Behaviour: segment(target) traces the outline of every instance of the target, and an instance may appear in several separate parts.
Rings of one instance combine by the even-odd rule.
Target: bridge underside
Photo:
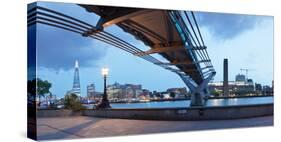
[[[102,6],[82,5],[80,6],[85,7],[88,12],[93,12],[101,17],[97,26],[98,29],[102,29],[114,24],[118,26],[135,37],[135,38],[140,40],[146,45],[151,48],[150,50],[135,54],[138,56],[145,56],[149,54],[155,54],[157,53],[161,55],[169,61],[169,63],[164,63],[161,65],[171,66],[175,66],[179,69],[184,73],[189,75],[196,83],[200,84],[203,80],[202,76],[200,75],[200,71],[196,67],[196,63],[195,63],[185,47],[184,43],[181,38],[175,26],[171,21],[168,14],[168,10],[156,10],[146,9],[128,8],[112,7]]]
[[[29,7],[28,14],[28,27],[38,23],[51,26],[80,34],[85,37],[96,39],[121,49],[132,54],[178,74],[190,90],[192,94],[191,99],[191,105],[196,106],[200,106],[204,104],[204,100],[203,98],[209,94],[207,84],[212,79],[215,74],[215,72],[212,65],[195,18],[192,12],[193,22],[191,22],[188,14],[184,11],[154,10],[150,9],[132,8],[85,5],[79,5],[85,8],[88,12],[92,12],[100,16],[98,23],[95,26],[61,13],[42,7],[36,5],[33,7]],[[131,44],[105,31],[104,28],[112,25],[116,25],[142,42],[150,48],[148,51],[143,51]],[[151,56],[151,54],[159,54],[165,58],[168,62],[163,62]],[[196,28],[192,27],[195,23]],[[184,19],[184,14],[186,18]]]

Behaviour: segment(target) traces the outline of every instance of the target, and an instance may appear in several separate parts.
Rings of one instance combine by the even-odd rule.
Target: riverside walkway
[[[140,134],[151,134],[167,132],[178,132],[200,130],[220,129],[231,128],[251,127],[268,126],[273,126],[273,116],[258,117],[252,118],[243,119],[223,120],[201,121],[163,121],[141,120],[117,119],[100,118],[92,117],[80,116],[75,117],[64,117],[42,118],[38,118],[37,123],[38,140],[62,139],[85,138],[105,137],[114,136],[139,135]]]

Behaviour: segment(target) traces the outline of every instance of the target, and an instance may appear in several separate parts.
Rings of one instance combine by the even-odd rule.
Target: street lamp
[[[97,105],[97,108],[110,108],[110,106],[107,95],[106,86],[106,79],[108,75],[109,71],[109,69],[104,67],[103,67],[101,71],[102,74],[104,78],[104,93],[101,103]]]
[[[103,76],[106,77],[108,75],[109,71],[109,69],[105,67],[103,67],[101,71]]]

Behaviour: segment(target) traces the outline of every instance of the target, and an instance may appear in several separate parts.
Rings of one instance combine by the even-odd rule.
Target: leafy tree
[[[210,94],[216,97],[218,97],[219,96],[221,92],[220,91],[212,90],[211,89]]]
[[[163,99],[164,97],[165,96],[161,93],[158,94],[160,94],[160,98]]]
[[[50,83],[46,80],[44,81],[39,78],[31,80],[28,81],[28,94],[32,95],[30,96],[35,96],[37,95],[39,99],[39,103],[40,103],[40,99],[41,97],[45,97],[45,94],[50,93],[51,93],[50,91],[51,85],[52,87],[51,83]]]
[[[175,94],[176,96],[175,92],[170,92],[170,97],[175,98]]]
[[[51,93],[49,90],[51,87],[52,86],[51,83],[50,83],[46,80],[44,81],[39,78],[37,78],[37,94],[40,96],[45,97],[45,94],[50,93]]]
[[[78,96],[74,93],[72,93],[70,94],[65,96],[64,103],[64,105],[66,109],[70,109],[74,111],[78,111],[82,109],[84,109],[84,108],[80,102],[80,100]]]
[[[157,93],[156,91],[155,96],[159,98],[161,97],[161,94],[158,92]]]

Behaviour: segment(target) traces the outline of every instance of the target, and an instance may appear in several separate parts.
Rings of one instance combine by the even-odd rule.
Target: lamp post
[[[110,108],[110,106],[107,95],[106,84],[106,79],[108,75],[109,71],[109,69],[104,67],[105,68],[102,68],[101,72],[104,78],[104,93],[101,103],[97,105],[97,108]]]

